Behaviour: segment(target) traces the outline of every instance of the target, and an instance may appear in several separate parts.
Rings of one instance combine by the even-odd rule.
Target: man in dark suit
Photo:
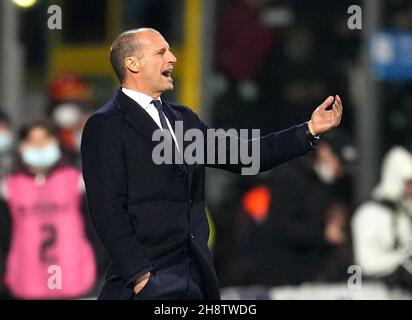
[[[112,261],[106,277],[106,282],[99,297],[101,299],[220,299],[219,290],[211,256],[207,245],[209,229],[205,211],[204,178],[206,165],[239,172],[242,164],[155,164],[151,154],[156,144],[152,138],[154,132],[159,129],[171,131],[170,143],[174,144],[177,153],[182,154],[188,143],[180,144],[175,134],[175,121],[182,121],[185,133],[188,129],[200,129],[205,135],[208,128],[195,113],[184,106],[160,100],[161,93],[174,88],[171,76],[176,60],[164,38],[156,30],[144,28],[125,32],[116,39],[110,50],[111,63],[121,83],[121,87],[114,98],[90,117],[84,129],[81,148],[84,174],[90,214],[96,230]],[[330,97],[315,110],[309,122],[260,138],[260,171],[267,170],[281,163],[305,154],[315,147],[316,136],[338,125],[341,119],[342,107],[340,97]],[[333,104],[331,111],[325,109]],[[251,140],[243,143],[251,144]]]

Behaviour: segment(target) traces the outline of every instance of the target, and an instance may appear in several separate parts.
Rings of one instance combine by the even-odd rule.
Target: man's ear
[[[133,56],[131,56],[125,58],[125,67],[130,71],[134,73],[138,73],[140,70],[140,62],[138,58]]]

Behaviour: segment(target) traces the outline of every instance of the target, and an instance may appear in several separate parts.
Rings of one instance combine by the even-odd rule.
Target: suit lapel
[[[155,130],[160,129],[155,122],[147,112],[136,102],[132,99],[126,95],[119,89],[116,96],[114,100],[118,108],[123,112],[124,120],[131,126],[147,139],[151,141],[156,146],[157,142],[153,141],[152,137]]]
[[[155,122],[152,118],[139,104],[132,99],[126,95],[119,89],[116,96],[114,100],[117,106],[123,113],[125,121],[147,139],[150,140],[153,145],[156,146],[158,142],[157,141],[153,141],[152,137],[155,130],[159,129],[158,125]],[[163,107],[165,113],[171,123],[171,124],[176,135],[176,126],[175,121],[182,121],[183,124],[183,118],[180,112],[175,111],[171,109],[167,102],[164,102]],[[186,173],[189,166],[176,164],[176,166],[180,167],[182,171]],[[185,143],[182,149],[180,145],[181,142],[179,140],[179,147],[183,153],[185,147]]]

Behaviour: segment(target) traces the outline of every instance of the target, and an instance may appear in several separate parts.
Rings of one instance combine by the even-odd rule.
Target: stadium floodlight
[[[15,5],[22,8],[29,8],[35,5],[38,1],[36,0],[12,0]]]

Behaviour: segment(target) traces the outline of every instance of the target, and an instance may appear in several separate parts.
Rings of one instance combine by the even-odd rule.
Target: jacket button
[[[194,239],[195,237],[193,233],[191,233],[190,236],[191,239]]]

